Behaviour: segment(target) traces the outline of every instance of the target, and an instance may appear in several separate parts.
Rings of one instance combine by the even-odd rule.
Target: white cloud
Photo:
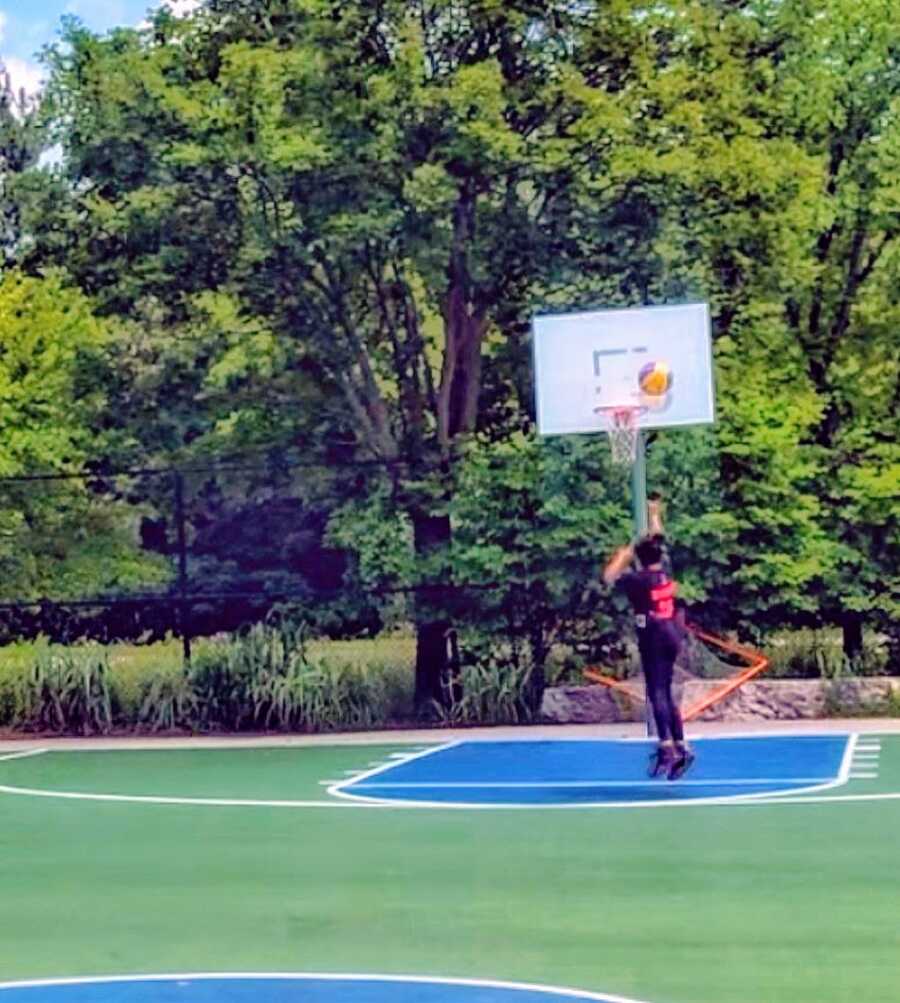
[[[41,89],[44,81],[43,72],[40,66],[32,62],[13,56],[6,57],[0,56],[0,60],[5,70],[9,75],[12,86],[16,93],[23,88],[28,96],[32,96],[38,93]]]

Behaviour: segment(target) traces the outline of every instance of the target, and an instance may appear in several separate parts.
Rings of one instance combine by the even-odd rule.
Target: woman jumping
[[[669,780],[675,780],[684,774],[695,758],[685,741],[681,714],[672,693],[674,666],[681,644],[681,630],[675,616],[675,598],[677,586],[670,575],[661,515],[662,503],[658,496],[652,496],[648,503],[648,534],[632,545],[621,547],[611,556],[602,573],[604,583],[621,587],[629,599],[634,613],[638,645],[648,698],[656,725],[659,743],[651,759],[649,774],[654,777],[665,773]],[[639,568],[627,571],[636,556]]]

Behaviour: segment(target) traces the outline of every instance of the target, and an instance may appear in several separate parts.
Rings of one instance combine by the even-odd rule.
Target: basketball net
[[[595,408],[596,412],[602,414],[606,419],[613,463],[618,466],[629,467],[633,465],[636,459],[640,431],[637,420],[644,408],[632,405],[622,405],[620,406],[606,406]]]

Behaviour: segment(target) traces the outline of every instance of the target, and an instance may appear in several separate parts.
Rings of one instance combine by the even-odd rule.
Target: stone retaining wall
[[[879,678],[832,680],[752,680],[699,716],[698,720],[711,721],[793,720],[820,718],[839,707],[845,713],[875,711],[884,706],[893,692],[895,699],[900,699],[900,678]],[[542,705],[542,716],[545,721],[556,723],[614,723],[644,720],[643,704],[634,705],[624,697],[600,684],[583,686],[547,688]],[[705,690],[716,684],[691,681],[680,688],[679,699],[682,706],[688,706],[701,698]]]

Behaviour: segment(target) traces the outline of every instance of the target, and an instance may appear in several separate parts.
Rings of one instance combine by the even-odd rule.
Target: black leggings
[[[640,650],[647,694],[653,713],[659,740],[682,742],[684,737],[683,724],[680,711],[672,693],[674,665],[680,646],[680,637],[674,624],[657,624],[648,625],[646,637],[641,639]]]

